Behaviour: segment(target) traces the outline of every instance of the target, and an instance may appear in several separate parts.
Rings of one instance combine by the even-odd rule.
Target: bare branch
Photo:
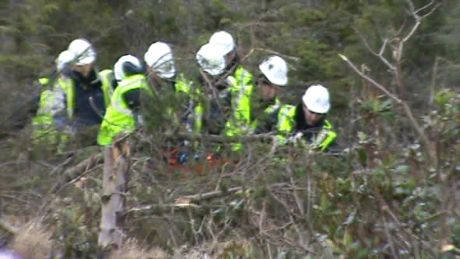
[[[417,121],[414,116],[410,108],[407,103],[403,101],[395,95],[388,91],[384,86],[380,84],[370,77],[366,75],[361,71],[345,56],[341,54],[338,54],[357,74],[369,82],[383,92],[389,97],[395,101],[403,107],[404,112],[409,119],[412,125],[419,136],[422,142],[426,148],[430,158],[436,168],[438,161],[436,154],[436,151],[434,146],[428,138],[423,129]]]
[[[298,209],[300,213],[301,216],[305,215],[305,211],[303,203],[303,200],[299,197],[298,193],[295,189],[296,184],[294,179],[294,175],[291,167],[289,163],[286,168],[286,169],[289,174],[290,182],[294,189],[292,192]]]
[[[174,203],[170,204],[154,204],[135,207],[129,209],[124,212],[124,215],[132,213],[139,213],[146,212],[153,213],[155,212],[159,214],[167,212],[172,210],[173,209],[190,209],[188,208],[197,209],[202,207],[200,206],[192,203],[187,205],[183,204],[177,204]]]
[[[409,10],[412,14],[416,14],[415,7],[412,1],[413,0],[406,0],[406,1],[409,6]]]
[[[437,167],[438,161],[438,159],[436,153],[435,145],[433,145],[426,135],[423,129],[419,124],[415,118],[410,108],[407,104],[407,103],[403,102],[402,105],[405,113],[409,118],[414,128],[420,137],[422,141],[426,148],[431,160],[433,163],[434,167]]]
[[[191,203],[209,199],[216,198],[243,191],[243,187],[239,186],[235,187],[233,187],[226,190],[211,191],[211,192],[202,193],[191,195],[182,196],[178,198],[179,201],[183,201],[187,200]]]
[[[428,8],[434,4],[434,1],[430,1],[430,2],[420,8],[416,10],[414,10],[414,13],[418,14]],[[438,5],[439,7],[439,3],[429,11],[430,12],[434,11],[437,7]],[[414,8],[413,3],[410,4],[412,4],[412,8]],[[409,2],[411,2],[410,0]]]
[[[380,49],[378,53],[372,49],[368,42],[358,30],[354,29],[357,34],[360,38],[366,47],[371,53],[379,58],[390,70],[395,71],[396,69],[396,67],[392,64],[383,56],[386,49],[388,43],[388,39],[385,38]]]
[[[291,56],[280,53],[276,51],[270,49],[260,48],[253,48],[248,52],[249,53],[242,58],[243,62],[245,60],[256,51],[266,52],[275,55],[277,55],[284,58],[292,60],[296,62],[300,61],[300,58],[298,57]]]
[[[434,7],[427,13],[421,17],[422,19],[430,15],[436,10],[437,10],[437,9],[441,4],[439,3],[434,6],[436,7]]]
[[[402,53],[402,48],[403,44],[409,40],[413,35],[418,28],[421,22],[419,17],[417,16],[413,16],[416,17],[416,22],[409,33],[404,37],[400,43],[400,48]]]
[[[229,195],[240,193],[245,190],[241,186],[237,186],[224,191],[223,190],[213,191],[209,192],[190,195],[181,196],[175,199],[175,202],[170,204],[158,204],[146,205],[132,208],[124,212],[124,214],[127,214],[135,212],[156,211],[160,212],[164,212],[173,209],[184,209],[189,208],[198,209],[202,207],[195,203],[202,201],[217,198],[223,197]]]
[[[437,4],[429,11],[425,15],[419,16],[419,12],[423,11],[428,8],[434,4],[434,1],[432,1],[426,5],[416,10],[412,1],[413,0],[405,0],[408,2],[410,13],[414,18],[416,22],[410,31],[403,39],[400,44],[402,44],[409,40],[418,28],[420,24],[422,19],[432,14],[440,5],[441,4]],[[402,51],[402,46],[401,49]]]
[[[389,39],[385,38],[383,43],[382,44],[381,48],[378,54],[379,56],[383,55],[386,48],[387,42],[388,44],[388,40]]]
[[[389,223],[387,221],[385,217],[383,217],[384,229],[385,234],[387,238],[388,244],[390,248],[391,254],[393,258],[398,258],[394,242],[392,237],[390,233],[389,227]]]
[[[346,62],[356,73],[366,80],[372,84],[384,93],[389,97],[398,103],[402,103],[402,100],[398,98],[398,97],[387,90],[386,87],[385,87],[377,82],[373,79],[361,72],[347,57],[341,54],[338,54],[340,58]]]

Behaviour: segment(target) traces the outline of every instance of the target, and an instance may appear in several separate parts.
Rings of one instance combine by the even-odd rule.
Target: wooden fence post
[[[98,239],[98,245],[104,250],[104,254],[110,254],[113,250],[121,247],[123,238],[123,215],[125,199],[125,194],[127,190],[128,180],[128,175],[130,163],[130,146],[127,140],[123,140],[121,141],[115,141],[112,147],[106,147],[104,151],[103,187],[103,193],[101,199],[101,214],[100,231]]]

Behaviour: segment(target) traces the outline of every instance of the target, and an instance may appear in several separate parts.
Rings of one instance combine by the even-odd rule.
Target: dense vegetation
[[[296,103],[307,83],[322,82],[331,90],[333,106],[330,118],[338,128],[341,155],[314,154],[292,147],[275,147],[268,143],[250,142],[241,156],[229,158],[233,162],[199,169],[200,163],[190,165],[192,172],[178,168],[169,168],[163,161],[166,126],[152,116],[152,127],[131,137],[136,146],[133,153],[125,223],[126,239],[131,239],[120,258],[140,258],[136,252],[153,257],[202,258],[206,254],[214,258],[335,258],[453,258],[460,255],[460,139],[460,96],[458,84],[460,65],[460,2],[453,0],[438,1],[420,0],[351,1],[329,0],[244,0],[94,1],[38,0],[0,1],[0,89],[5,95],[0,105],[0,228],[0,238],[25,254],[24,243],[37,245],[33,254],[55,252],[65,258],[94,258],[99,251],[96,246],[100,213],[101,165],[96,162],[94,167],[75,178],[67,179],[65,173],[87,158],[97,156],[101,150],[94,146],[77,146],[69,153],[55,154],[52,148],[30,146],[30,113],[33,93],[39,91],[33,82],[39,77],[53,73],[55,56],[74,38],[85,37],[96,45],[99,69],[111,67],[119,56],[128,53],[142,57],[150,43],[161,40],[171,43],[180,69],[190,79],[196,78],[198,72],[194,59],[195,51],[207,41],[212,32],[224,29],[235,35],[244,64],[253,72],[262,58],[275,52],[285,58],[290,66],[290,84],[283,97],[285,102]],[[192,194],[216,192],[209,200]],[[209,148],[212,143],[204,139],[200,146]],[[153,114],[161,113],[161,109],[153,107]],[[65,183],[54,190],[56,183]]]

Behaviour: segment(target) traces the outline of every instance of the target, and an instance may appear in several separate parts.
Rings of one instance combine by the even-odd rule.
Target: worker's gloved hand
[[[301,132],[300,132],[296,133],[296,134],[292,136],[287,139],[287,143],[289,143],[298,144],[301,140],[303,136],[303,133]]]
[[[144,126],[144,120],[142,115],[138,114],[136,114],[135,118],[137,127],[141,127]]]
[[[201,160],[204,156],[205,158],[205,155],[203,151],[195,151],[193,155],[193,159],[197,161],[197,160]]]
[[[188,160],[189,154],[186,152],[182,152],[184,151],[180,152],[178,156],[177,161],[180,164],[185,164]]]

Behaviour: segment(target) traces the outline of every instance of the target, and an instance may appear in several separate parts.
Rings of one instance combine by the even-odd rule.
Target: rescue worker
[[[281,104],[277,96],[283,86],[287,85],[287,64],[283,59],[277,56],[272,56],[263,61],[259,66],[260,74],[254,82],[252,74],[248,72],[240,66],[236,69],[235,74],[226,78],[227,88],[220,89],[219,95],[210,96],[211,99],[218,99],[225,109],[220,109],[220,116],[211,117],[204,116],[214,123],[218,120],[224,120],[224,134],[227,136],[241,136],[249,134],[267,132],[271,130],[270,126],[273,124],[271,118],[275,117],[281,106]],[[200,66],[208,77],[208,81],[219,80],[225,73],[226,65],[225,60],[226,50],[220,45],[215,45],[208,43],[203,46],[197,54],[197,59]],[[241,144],[233,144],[232,150],[237,151],[241,149]],[[215,108],[206,113],[211,113],[215,111]]]
[[[192,82],[186,80],[183,74],[177,73],[173,55],[170,45],[160,41],[150,45],[144,56],[151,85],[153,89],[152,99],[147,106],[146,120],[154,123],[148,123],[147,127],[155,127],[155,131],[180,132],[193,132],[193,117],[198,103],[199,93],[193,86]],[[164,154],[168,154],[165,158],[171,162],[185,163],[187,159],[190,146],[190,142],[183,140],[178,141],[166,141]]]
[[[147,51],[144,55],[144,59],[147,65],[147,70],[148,78],[154,92],[155,106],[151,105],[149,108],[153,109],[148,116],[164,116],[161,118],[154,118],[154,121],[160,121],[166,125],[173,126],[179,129],[185,128],[186,131],[191,131],[189,117],[193,109],[192,101],[194,97],[195,92],[192,87],[192,83],[186,80],[183,74],[177,74],[172,50],[168,44],[159,41],[150,45]]]
[[[251,118],[251,101],[254,88],[254,80],[253,75],[249,72],[241,65],[237,51],[235,42],[232,36],[228,32],[220,31],[213,34],[208,43],[215,46],[222,46],[224,51],[224,56],[226,64],[224,76],[228,76],[224,79],[228,85],[228,91],[230,95],[230,117],[225,121],[224,135],[230,137],[247,135],[252,133],[253,129],[251,126],[252,119]],[[241,144],[236,144],[232,146],[232,150],[237,151],[241,149]]]
[[[231,93],[229,77],[242,76],[249,76],[249,73],[245,72],[243,74],[244,69],[241,65],[234,38],[231,34],[225,31],[218,31],[212,34],[207,44],[203,45],[197,54],[197,60],[200,66],[206,73],[200,75],[199,81],[204,93],[204,97],[208,100],[206,111],[204,115],[203,124],[206,128],[205,132],[212,134],[223,134],[225,131],[225,125],[229,118],[232,110],[231,103],[232,98]],[[219,66],[219,74],[216,73],[216,68],[204,68],[203,63],[206,67],[206,57],[215,58],[214,62],[223,62],[223,69],[221,63]],[[212,69],[214,72],[209,73]],[[246,80],[242,78],[242,81]]]
[[[281,88],[287,85],[288,81],[287,73],[288,71],[287,63],[280,56],[272,56],[259,63],[259,75],[254,81],[251,74],[241,68],[237,69],[234,76],[229,76],[232,105],[232,115],[226,124],[225,136],[242,136],[250,134],[268,132],[272,130],[273,118],[276,117],[282,105],[278,98]],[[242,145],[238,143],[232,146],[232,151],[239,151]]]
[[[133,132],[142,120],[140,116],[141,96],[141,91],[150,91],[144,73],[144,68],[139,59],[131,55],[124,55],[118,59],[114,66],[114,75],[118,83],[111,97],[111,103],[107,110],[101,125],[97,139],[97,144],[104,146],[111,145],[115,137],[120,134]]]
[[[224,131],[225,124],[230,115],[231,99],[230,93],[225,76],[226,61],[225,58],[226,50],[221,46],[208,43],[200,47],[196,55],[196,59],[201,71],[199,82],[202,86],[203,97],[199,111],[195,117],[194,126],[196,132],[202,132],[212,134],[220,134]]]
[[[80,38],[74,40],[69,44],[68,49],[75,57],[71,64],[71,68],[68,76],[58,81],[60,87],[64,90],[66,103],[66,119],[65,124],[70,127],[72,133],[78,132],[80,129],[91,126],[98,126],[101,122],[107,106],[109,105],[114,83],[113,74],[111,70],[104,70],[98,73],[95,66],[96,56],[96,52],[91,43],[84,39]]]
[[[296,106],[288,105],[284,105],[281,109],[278,116],[277,129],[281,143],[292,142],[299,145],[304,146],[312,150],[321,151],[328,151],[335,142],[337,135],[333,128],[332,124],[325,118],[330,108],[330,102],[329,91],[323,86],[319,84],[314,84],[309,87],[304,94],[300,103]]]
[[[265,133],[276,131],[276,123],[278,115],[282,105],[278,97],[282,90],[288,83],[288,67],[286,61],[282,58],[278,56],[270,56],[259,64],[260,75],[256,79],[257,90],[252,102],[252,117],[254,121],[254,129],[256,134]]]
[[[38,80],[42,90],[39,98],[38,109],[35,116],[32,120],[33,135],[32,135],[34,143],[40,142],[45,143],[49,146],[63,141],[63,135],[59,134],[56,124],[56,119],[60,113],[65,112],[65,93],[58,83],[61,78],[64,78],[69,75],[69,65],[75,57],[71,51],[63,50],[56,59],[56,70],[55,74],[49,78],[47,77],[43,77]]]

